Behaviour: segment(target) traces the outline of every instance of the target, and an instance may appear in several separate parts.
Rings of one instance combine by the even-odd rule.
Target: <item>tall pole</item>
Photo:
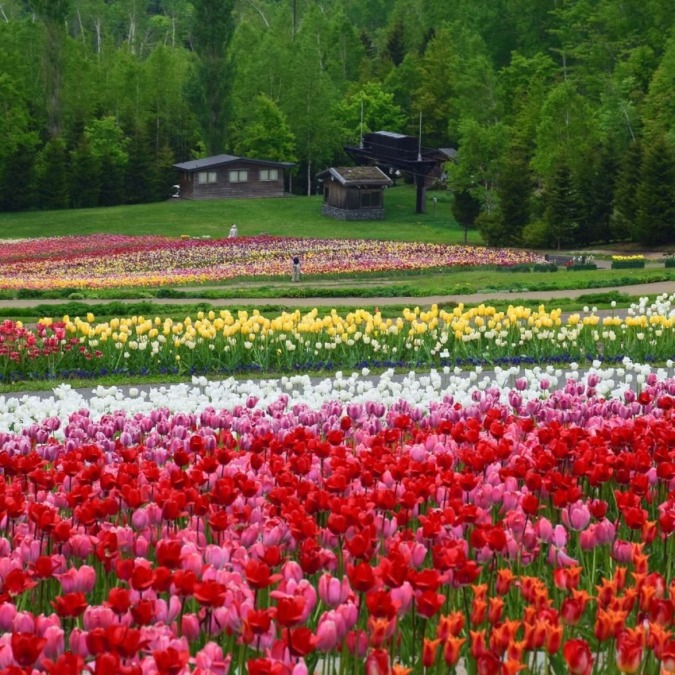
[[[426,176],[421,173],[421,164],[422,160],[421,149],[422,121],[422,112],[420,112],[419,123],[418,148],[418,155],[417,160],[420,164],[420,168],[415,172],[416,194],[416,213],[420,214],[425,212],[425,182]]]

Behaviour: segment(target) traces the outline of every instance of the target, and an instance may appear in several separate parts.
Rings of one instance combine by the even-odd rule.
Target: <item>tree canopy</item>
[[[475,221],[489,241],[502,244],[548,242],[583,245],[629,237],[648,244],[675,242],[674,187],[668,184],[675,145],[675,19],[670,0],[563,0],[545,3],[538,0],[293,0],[3,0],[0,4],[0,191],[6,195],[22,180],[22,195],[3,196],[2,209],[81,207],[165,198],[172,180],[169,164],[221,152],[297,162],[299,179],[292,182],[296,190],[311,194],[316,186],[315,174],[330,165],[348,161],[342,148],[355,142],[362,131],[388,130],[417,136],[420,117],[423,146],[458,149],[457,162],[447,167],[448,188],[481,207]]]

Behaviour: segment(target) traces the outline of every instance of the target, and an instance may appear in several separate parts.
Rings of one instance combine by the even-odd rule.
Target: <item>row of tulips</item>
[[[536,262],[542,257],[528,251],[405,242],[284,238],[263,236],[216,240],[175,239],[164,237],[125,237],[117,235],[98,235],[89,237],[68,237],[8,242],[0,253],[0,289],[24,289],[103,288],[129,286],[153,287],[180,284],[217,282],[243,276],[289,276],[291,254],[302,257],[303,273],[315,275],[402,270],[419,270],[452,266],[496,265],[501,266]]]
[[[611,363],[627,355],[638,361],[664,361],[675,356],[675,296],[662,295],[653,304],[637,303],[624,318],[615,315],[602,317],[592,311],[563,318],[561,311],[510,306],[505,312],[484,304],[467,310],[463,305],[448,311],[434,305],[430,310],[408,309],[396,318],[386,318],[376,309],[373,313],[360,309],[341,316],[334,310],[320,315],[318,308],[304,314],[297,310],[269,318],[258,312],[201,312],[182,321],[136,316],[97,323],[93,314],[56,321],[43,319],[34,331],[7,320],[0,327],[0,377],[6,381],[114,371],[133,374],[177,372],[206,373],[352,368],[361,365],[423,365],[532,363],[585,361],[600,356]]]
[[[178,410],[181,388],[125,398],[102,388],[88,408],[48,418],[51,404],[78,396],[63,386],[32,425],[0,433],[0,666],[10,672],[235,673],[445,673],[461,668],[473,673],[562,672],[589,675],[594,672],[675,672],[673,553],[675,466],[675,382],[672,373],[626,362],[613,372],[499,371],[493,382],[453,374],[440,392],[436,375],[383,378],[385,389],[405,388],[399,398],[379,396],[381,381],[359,400],[341,394],[362,382],[358,376],[313,384],[300,378],[259,385],[259,397],[241,385],[194,381],[192,411]],[[27,398],[1,401],[17,414],[38,404]],[[227,386],[238,403],[221,408]],[[302,387],[306,400],[277,391]]]

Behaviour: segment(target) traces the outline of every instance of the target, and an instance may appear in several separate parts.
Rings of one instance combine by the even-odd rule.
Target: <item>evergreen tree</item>
[[[452,209],[455,220],[464,227],[469,227],[473,226],[480,212],[480,201],[470,193],[470,190],[462,189],[455,192],[454,196]]]
[[[65,144],[61,138],[52,138],[44,147],[39,156],[37,172],[36,195],[38,205],[44,209],[51,210],[67,208],[70,202],[69,191],[70,178],[67,154]]]
[[[570,168],[564,160],[560,160],[557,165],[546,188],[544,197],[545,201],[545,219],[549,234],[559,250],[563,244],[573,243],[578,224],[577,220],[578,216],[577,203]]]
[[[71,183],[70,192],[72,205],[76,208],[90,208],[98,205],[101,183],[99,162],[93,153],[90,141],[86,133],[82,133],[76,149],[71,153]]]
[[[637,193],[637,214],[635,238],[645,245],[658,245],[675,241],[675,160],[672,149],[663,137],[657,137],[645,152],[640,175],[640,182]]]
[[[613,196],[617,170],[613,155],[607,146],[597,149],[593,149],[580,165],[574,177],[575,190],[578,197],[578,217],[579,227],[577,241],[585,245],[598,242],[605,242],[611,239],[610,219],[612,211]]]
[[[394,65],[397,66],[401,64],[406,54],[406,51],[404,41],[404,28],[402,20],[398,18],[392,27],[388,36],[386,46],[386,51],[389,58]]]
[[[194,20],[191,43],[198,59],[188,81],[187,93],[194,113],[200,125],[207,154],[215,154],[224,152],[226,148],[227,130],[230,119],[230,93],[233,76],[233,62],[228,52],[228,48],[234,31],[234,20],[233,16],[234,0],[193,0],[194,12]]]
[[[176,171],[173,167],[175,160],[172,152],[167,144],[161,146],[154,162],[154,169],[153,174],[154,184],[152,187],[152,199],[156,201],[162,201],[170,197],[171,191],[171,186],[175,183]]]
[[[33,145],[28,143],[19,143],[5,162],[0,187],[0,198],[3,211],[22,211],[35,207],[35,171],[36,153]]]
[[[462,226],[464,230],[464,240],[466,244],[468,229],[474,227],[477,219],[480,213],[481,207],[480,201],[467,189],[461,189],[454,192],[452,208],[453,215],[458,224]]]
[[[126,161],[124,164],[120,163],[119,158],[115,153],[110,150],[106,150],[99,156],[100,176],[100,190],[98,198],[98,202],[100,206],[112,206],[124,203]]]
[[[128,158],[124,183],[125,187],[125,203],[136,204],[152,201],[155,196],[153,188],[157,185],[155,166],[147,135],[141,126],[137,126],[129,140],[128,151]]]
[[[634,232],[637,215],[637,195],[640,178],[641,155],[642,155],[640,142],[636,140],[626,148],[619,166],[613,198],[610,226],[612,240],[624,240],[630,238]]]
[[[510,245],[520,243],[522,233],[530,218],[530,201],[532,190],[532,179],[530,174],[528,158],[524,147],[519,144],[513,144],[503,166],[499,179],[498,196],[500,206],[499,223],[501,231],[500,244]]]

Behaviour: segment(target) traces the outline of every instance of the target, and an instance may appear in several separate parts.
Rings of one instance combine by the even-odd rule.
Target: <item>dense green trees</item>
[[[423,146],[458,148],[457,160],[447,167],[448,185],[457,199],[455,211],[463,223],[473,222],[491,244],[584,245],[631,238],[652,245],[675,241],[673,155],[675,151],[675,17],[669,0],[453,0],[288,0],[3,0],[0,4],[0,208],[5,209],[56,208],[134,203],[166,198],[174,180],[171,163],[222,152],[298,162],[296,191],[315,192],[315,174],[329,165],[348,161],[342,146],[359,142],[362,110],[364,132],[384,129],[417,135],[421,116]]]

